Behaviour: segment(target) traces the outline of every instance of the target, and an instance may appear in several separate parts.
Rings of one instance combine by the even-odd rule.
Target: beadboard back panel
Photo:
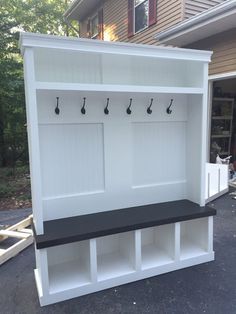
[[[186,169],[186,150],[188,123],[187,110],[189,105],[187,95],[171,95],[159,94],[158,97],[147,94],[136,95],[132,98],[131,111],[129,116],[126,111],[130,103],[131,94],[125,94],[113,93],[109,98],[109,115],[104,115],[104,109],[107,103],[107,97],[102,93],[86,93],[85,115],[81,114],[85,93],[79,92],[39,91],[37,95],[41,168],[42,177],[43,211],[44,219],[49,220],[56,216],[58,218],[115,209],[132,206],[186,198],[186,186],[187,182]],[[173,114],[167,115],[166,110],[170,103],[173,98]],[[59,97],[59,115],[55,115],[56,97]],[[153,96],[152,115],[146,112]],[[172,194],[168,195],[171,188]]]

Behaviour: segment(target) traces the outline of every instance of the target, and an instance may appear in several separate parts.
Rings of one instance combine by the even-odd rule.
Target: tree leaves
[[[24,94],[23,67],[22,59],[18,48],[19,32],[22,31],[61,35],[77,35],[74,30],[66,25],[63,19],[63,14],[68,7],[67,0],[0,0],[0,165],[4,166],[8,165],[15,166],[16,161],[20,158],[22,162],[26,163],[28,161],[26,127],[25,101]]]

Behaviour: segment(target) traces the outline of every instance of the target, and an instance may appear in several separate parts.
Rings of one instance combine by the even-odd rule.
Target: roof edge
[[[155,35],[154,38],[161,42],[162,43],[164,43],[169,40],[176,38],[184,33],[189,33],[194,26],[194,29],[200,28],[201,25],[208,20],[220,18],[223,15],[227,13],[231,13],[232,9],[236,9],[236,1],[234,0],[228,0],[208,10],[202,12],[189,19],[183,21]]]
[[[74,9],[81,4],[84,0],[74,0],[69,6],[68,8],[63,15],[65,18],[68,18]]]

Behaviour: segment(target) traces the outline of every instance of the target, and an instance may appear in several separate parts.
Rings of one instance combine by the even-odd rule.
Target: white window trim
[[[134,14],[133,23],[134,34],[137,34],[141,32],[149,27],[149,0],[142,0],[142,2],[136,5],[135,4],[135,0],[134,3],[134,11],[133,16]],[[141,29],[136,32],[135,29],[135,11],[136,7],[140,6],[143,2],[144,2],[147,1],[148,3],[148,22],[146,27],[145,25],[145,27]]]
[[[95,34],[92,35],[92,20],[97,16],[98,19],[98,12],[96,12],[90,19],[90,23],[91,35],[91,39],[92,39],[96,38],[99,34],[99,31]],[[99,24],[98,25],[99,27]]]

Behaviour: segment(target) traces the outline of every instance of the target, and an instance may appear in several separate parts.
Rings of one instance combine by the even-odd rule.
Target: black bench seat
[[[194,219],[204,217],[212,216],[216,214],[216,210],[208,206],[200,207],[199,205],[187,200],[176,201],[126,208],[84,215],[47,221],[44,222],[44,234],[40,235],[36,235],[34,227],[34,235],[37,249],[45,248],[68,243],[95,238],[118,233],[139,229]]]

